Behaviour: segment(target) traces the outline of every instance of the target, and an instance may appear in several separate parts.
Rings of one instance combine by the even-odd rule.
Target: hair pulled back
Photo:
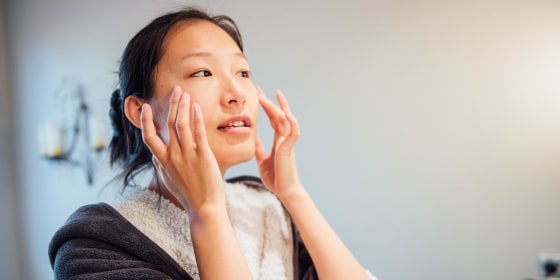
[[[163,43],[168,33],[175,25],[189,21],[201,20],[214,23],[230,35],[243,53],[242,39],[236,24],[230,17],[223,15],[212,16],[198,8],[186,7],[180,10],[163,15],[155,19],[138,32],[129,42],[123,52],[118,73],[119,81],[119,88],[112,93],[110,115],[113,128],[113,136],[109,146],[111,167],[115,164],[122,166],[122,172],[117,176],[123,179],[125,187],[133,184],[134,177],[146,168],[152,166],[151,153],[142,140],[141,131],[128,120],[124,114],[124,100],[131,95],[148,101],[153,95],[155,77],[154,73],[157,65],[162,57],[164,52]]]

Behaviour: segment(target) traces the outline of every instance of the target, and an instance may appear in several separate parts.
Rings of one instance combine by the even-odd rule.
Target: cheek
[[[260,105],[257,97],[255,96],[248,105],[249,105],[249,108],[248,108],[254,117],[254,126],[256,127],[258,123],[259,117],[259,113]]]
[[[259,102],[258,93],[255,86],[251,84],[247,85],[246,92],[247,92],[246,99],[246,103],[247,109],[251,112],[259,111],[258,110],[260,105]]]

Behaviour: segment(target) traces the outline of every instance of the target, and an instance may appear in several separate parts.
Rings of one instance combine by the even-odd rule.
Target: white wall
[[[231,15],[240,25],[256,82],[270,94],[279,87],[285,92],[302,127],[302,137],[298,147],[298,162],[302,178],[321,210],[362,263],[381,279],[522,279],[536,274],[535,256],[542,251],[560,252],[560,225],[558,221],[560,189],[560,2],[553,0],[531,1],[380,1],[264,1],[244,0],[240,1],[198,1],[213,11]],[[127,40],[151,19],[184,1],[108,0],[91,2],[64,0],[8,0],[8,36],[11,53],[14,111],[17,122],[17,173],[23,249],[26,267],[21,279],[44,279],[52,274],[45,254],[50,237],[72,211],[82,204],[101,200],[112,201],[114,190],[102,186],[114,174],[104,161],[98,168],[96,185],[89,189],[80,170],[49,164],[38,157],[36,129],[39,122],[56,116],[52,93],[62,78],[70,75],[84,82],[93,111],[102,117],[109,133],[108,98],[116,82],[114,71]],[[257,174],[253,163],[231,172]],[[261,124],[263,134],[271,132]]]

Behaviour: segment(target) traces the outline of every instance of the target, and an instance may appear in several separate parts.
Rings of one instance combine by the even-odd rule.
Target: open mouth
[[[250,122],[249,118],[245,117],[237,117],[229,120],[217,127],[218,130],[223,130],[223,131],[236,128],[245,127],[250,127]]]

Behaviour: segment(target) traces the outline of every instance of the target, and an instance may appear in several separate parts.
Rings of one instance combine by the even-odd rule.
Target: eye
[[[191,73],[191,77],[207,77],[212,76],[211,72],[207,70],[201,70],[196,72],[192,74]]]
[[[250,78],[251,76],[251,72],[249,71],[241,71],[237,73],[238,76],[246,78]]]

